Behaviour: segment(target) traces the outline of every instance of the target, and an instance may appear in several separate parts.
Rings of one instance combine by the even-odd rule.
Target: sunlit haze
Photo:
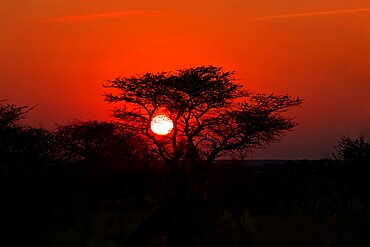
[[[27,122],[35,126],[53,127],[73,119],[110,121],[111,106],[103,100],[104,89],[100,84],[106,80],[148,72],[170,71],[191,66],[211,65],[223,66],[225,70],[235,70],[237,80],[253,92],[287,94],[305,99],[303,106],[288,113],[300,124],[291,132],[286,133],[281,142],[262,150],[257,150],[251,158],[260,159],[317,159],[330,157],[339,135],[347,134],[354,137],[370,135],[370,0],[333,0],[329,1],[315,0],[283,0],[279,1],[233,0],[192,0],[188,1],[152,0],[52,0],[32,0],[24,1],[2,0],[0,4],[0,97],[18,105],[36,106],[28,115]]]

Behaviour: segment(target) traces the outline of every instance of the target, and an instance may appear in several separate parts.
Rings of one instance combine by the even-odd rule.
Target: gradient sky
[[[75,118],[82,119],[110,120],[109,113],[110,106],[103,101],[101,83],[106,80],[138,73],[174,70],[190,66],[209,65],[223,66],[227,70],[234,70],[241,83],[254,92],[271,92],[299,96],[305,99],[304,106],[291,112],[299,124],[294,131],[287,133],[281,142],[266,149],[255,152],[253,158],[292,159],[314,159],[330,157],[338,137],[343,133],[354,137],[370,135],[370,0],[252,0],[193,0],[187,1],[159,0],[17,0],[2,0],[0,4],[0,99],[7,99],[19,105],[38,106],[29,114],[28,123],[51,128]]]

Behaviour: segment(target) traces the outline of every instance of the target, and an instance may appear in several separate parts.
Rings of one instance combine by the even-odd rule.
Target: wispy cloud
[[[282,15],[273,15],[261,17],[253,19],[255,21],[265,21],[279,19],[283,19],[298,18],[302,17],[321,16],[332,15],[349,14],[353,13],[370,12],[370,8],[357,8],[355,9],[348,9],[336,10],[320,11],[312,12],[298,13],[294,13]]]
[[[91,21],[103,19],[121,18],[138,17],[157,17],[162,15],[162,12],[158,11],[136,10],[133,10],[129,11],[122,11],[116,12],[98,13],[95,14],[77,15],[61,16],[51,17],[39,20],[39,22],[46,23],[53,23],[70,22],[74,22]]]

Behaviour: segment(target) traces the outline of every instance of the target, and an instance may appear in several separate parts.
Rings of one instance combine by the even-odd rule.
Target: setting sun
[[[151,122],[151,130],[155,133],[159,135],[166,135],[166,134],[170,133],[173,128],[173,123],[171,119],[164,115],[157,115],[159,116],[154,117]]]

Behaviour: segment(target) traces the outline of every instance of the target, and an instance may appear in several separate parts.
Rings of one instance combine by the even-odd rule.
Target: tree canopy
[[[189,67],[175,72],[148,73],[126,77],[120,77],[106,82],[102,85],[109,90],[105,95],[105,100],[114,104],[113,115],[124,127],[140,136],[151,140],[160,156],[168,163],[177,163],[181,160],[189,159],[195,162],[211,162],[218,157],[242,155],[256,148],[266,147],[270,143],[278,141],[284,132],[292,129],[296,124],[292,118],[282,114],[292,107],[301,105],[302,99],[292,97],[288,95],[262,94],[255,94],[243,89],[242,85],[237,83],[233,71],[225,71],[220,67],[212,66]],[[174,126],[172,132],[164,136],[159,136],[152,132],[150,128],[151,119],[160,114],[167,115],[173,122]]]

